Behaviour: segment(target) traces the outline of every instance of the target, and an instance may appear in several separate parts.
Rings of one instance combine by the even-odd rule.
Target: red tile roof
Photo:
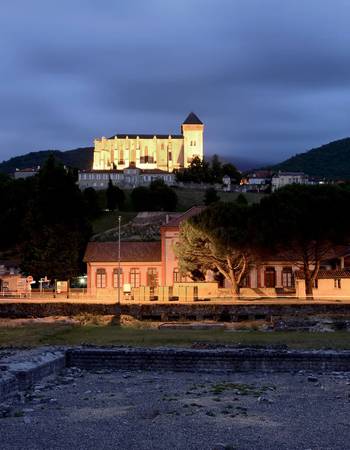
[[[161,262],[161,241],[145,242],[135,241],[131,242],[127,241],[121,241],[121,262]],[[118,242],[89,242],[84,256],[84,262],[114,262],[118,261]]]
[[[317,278],[320,279],[325,279],[350,278],[350,270],[342,269],[338,269],[340,270],[319,270]],[[297,279],[304,279],[305,277],[303,271],[297,271],[295,275]]]

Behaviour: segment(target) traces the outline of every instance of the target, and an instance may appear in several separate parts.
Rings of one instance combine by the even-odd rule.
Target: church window
[[[119,153],[119,164],[124,164],[124,153],[122,148],[120,148]]]

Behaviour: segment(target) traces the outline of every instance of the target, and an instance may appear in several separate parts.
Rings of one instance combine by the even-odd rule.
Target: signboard
[[[123,292],[126,293],[130,293],[131,291],[131,285],[129,284],[124,284],[123,288]]]
[[[66,292],[68,291],[68,282],[66,281],[57,281],[57,286],[56,284],[57,288],[57,293]]]

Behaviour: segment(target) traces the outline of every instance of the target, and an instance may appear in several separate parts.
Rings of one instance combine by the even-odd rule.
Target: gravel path
[[[335,373],[324,375],[303,373],[293,374],[213,374],[134,372],[111,372],[107,371],[87,372],[72,368],[64,371],[60,377],[47,380],[11,404],[0,407],[0,423],[1,449],[133,449],[137,450],[148,449],[237,449],[241,450],[276,449],[280,450],[289,449],[350,449],[350,374]]]

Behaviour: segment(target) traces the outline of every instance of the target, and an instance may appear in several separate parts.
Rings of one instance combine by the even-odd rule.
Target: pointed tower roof
[[[193,125],[197,124],[201,125],[203,124],[201,120],[197,117],[197,115],[192,112],[187,116],[187,117],[183,123],[184,124],[189,124]]]

